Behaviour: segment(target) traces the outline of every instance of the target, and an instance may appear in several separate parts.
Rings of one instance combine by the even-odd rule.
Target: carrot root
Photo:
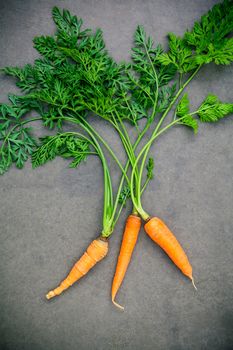
[[[81,278],[88,273],[88,271],[92,268],[107,255],[108,251],[108,241],[101,237],[91,242],[86,251],[81,257],[75,264],[71,270],[66,278],[62,281],[58,287],[48,292],[46,296],[48,300],[54,297],[59,295],[71,286]]]
[[[56,296],[54,292],[52,291],[48,292],[46,295],[46,299],[48,300]]]
[[[135,247],[140,229],[141,225],[141,218],[131,213],[127,219],[123,235],[122,241],[115,272],[112,284],[111,296],[113,304],[119,308],[123,310],[125,309],[120,305],[115,302],[115,298],[118,291],[122,283],[128,267]]]
[[[195,288],[196,291],[197,289],[197,288],[194,282],[194,278],[192,277],[191,279],[193,287]]]
[[[112,299],[113,304],[117,307],[123,311],[124,311],[124,307],[122,306],[116,302],[114,301],[116,300]]]
[[[193,280],[192,271],[192,267],[189,261],[187,256],[182,247],[174,235],[162,220],[153,216],[144,226],[146,232],[154,242],[158,244],[167,254],[177,267],[181,270],[183,274],[190,278],[192,282],[195,289],[196,287]]]

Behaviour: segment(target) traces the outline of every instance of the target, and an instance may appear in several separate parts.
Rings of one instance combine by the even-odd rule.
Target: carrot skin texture
[[[50,291],[46,296],[47,299],[50,299],[61,294],[65,290],[71,286],[87,273],[93,267],[107,255],[108,251],[108,241],[100,238],[92,241],[88,247],[86,251],[81,257],[75,264],[71,270],[66,278],[62,281],[58,287]]]
[[[111,292],[112,302],[121,309],[125,309],[115,302],[115,298],[118,291],[122,283],[132,256],[137,240],[138,236],[141,226],[141,218],[135,215],[130,215],[127,219],[123,235],[120,251],[118,258],[116,269],[112,284],[112,288]]]
[[[145,225],[144,228],[146,232],[154,242],[158,244],[167,254],[177,267],[181,270],[183,274],[190,278],[193,282],[192,267],[189,261],[187,256],[182,247],[174,235],[162,220],[156,217],[152,217]]]

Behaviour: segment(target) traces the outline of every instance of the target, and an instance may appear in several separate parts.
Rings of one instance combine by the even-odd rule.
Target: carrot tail
[[[122,306],[115,302],[115,298],[118,291],[122,283],[132,256],[137,240],[141,225],[141,218],[135,215],[130,215],[127,220],[126,223],[124,232],[121,246],[120,251],[118,258],[116,269],[112,285],[112,292],[111,290],[112,301],[114,305],[122,309],[124,309]]]
[[[155,242],[164,250],[174,263],[186,276],[190,278],[194,286],[192,271],[192,267],[183,249],[178,241],[174,235],[160,218],[153,217],[146,223],[144,227],[146,232],[154,242]]]
[[[191,280],[192,282],[192,284],[195,290],[197,291],[197,288],[194,281],[194,280],[193,276]]]
[[[119,304],[116,302],[114,301],[116,300],[112,299],[113,304],[117,307],[122,310],[124,310],[124,307]]]
[[[65,290],[71,286],[82,277],[93,267],[101,260],[107,255],[108,249],[108,241],[102,238],[98,238],[91,243],[84,254],[82,256],[75,264],[68,275],[61,283],[58,287],[50,291],[46,296],[47,299],[50,299],[61,294]]]

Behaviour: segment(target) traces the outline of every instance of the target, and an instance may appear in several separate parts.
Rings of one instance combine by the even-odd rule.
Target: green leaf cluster
[[[6,134],[4,130],[2,130],[2,124],[0,127],[0,140],[1,144],[0,149],[0,174],[4,174],[14,162],[18,168],[22,168],[24,164],[32,153],[36,145],[36,142],[34,138],[31,134],[31,128],[26,128],[16,124],[15,129],[10,134]]]
[[[178,117],[179,124],[185,125],[192,128],[196,134],[198,130],[198,121],[193,117],[194,115],[198,116],[201,122],[216,122],[229,115],[233,113],[233,103],[225,103],[221,102],[217,96],[211,94],[207,96],[198,109],[190,114],[189,100],[186,92],[180,100],[176,108],[176,117]]]
[[[154,160],[151,156],[148,160],[147,167],[146,165],[147,173],[147,179],[152,180],[154,176],[153,169],[154,171]]]
[[[198,109],[197,113],[199,117],[202,122],[216,122],[229,115],[233,113],[233,103],[224,103],[219,100],[217,96],[213,95],[208,95],[201,105]]]
[[[34,65],[27,65],[23,68],[13,67],[6,67],[4,70],[6,74],[17,77],[17,84],[23,91],[27,93],[24,98],[31,101],[40,101],[45,110],[41,113],[46,126],[54,127],[57,121],[61,127],[61,118],[69,109],[79,113],[84,116],[88,113],[92,112],[106,119],[111,119],[113,111],[119,103],[119,97],[126,88],[127,80],[125,74],[125,65],[115,63],[105,49],[102,31],[98,28],[94,34],[89,30],[81,30],[82,20],[72,15],[66,9],[62,12],[57,8],[53,8],[53,18],[57,27],[57,31],[54,36],[38,37],[34,39],[34,45],[37,50],[43,57],[34,61]],[[129,113],[122,114],[122,120],[126,115],[129,119]]]
[[[57,156],[60,156],[66,158],[73,158],[72,162],[70,163],[70,167],[73,168],[77,167],[82,161],[86,160],[87,156],[90,152],[90,143],[85,139],[79,137],[75,137],[72,133],[59,133],[52,136],[47,136],[40,139],[41,143],[39,147],[33,152],[32,157],[32,162],[33,168],[40,166],[46,163],[47,161],[52,160]]]
[[[179,123],[188,127],[192,128],[195,134],[197,133],[198,129],[198,124],[197,120],[193,118],[191,114],[189,114],[190,110],[189,103],[188,95],[189,94],[185,93],[180,100],[177,106],[176,111],[176,115],[180,120],[180,122]]]
[[[36,141],[31,132],[31,128],[24,127],[24,120],[27,113],[30,110],[32,103],[27,103],[23,101],[18,97],[10,93],[9,98],[10,103],[8,104],[6,103],[0,104],[0,174],[2,174],[9,169],[10,166],[14,163],[18,168],[22,168],[27,159],[31,155],[36,144]],[[36,110],[40,110],[40,105],[34,101],[33,106]]]
[[[131,195],[131,193],[130,188],[128,184],[124,185],[120,193],[118,201],[121,205],[125,206],[127,199],[129,199]]]
[[[193,28],[191,31],[187,31],[183,37],[179,37],[172,33],[168,34],[169,42],[169,51],[166,53],[162,53],[158,59],[162,64],[166,65],[173,64],[180,73],[186,73],[194,69],[199,65],[206,64],[212,62],[223,65],[230,64],[233,60],[233,39],[230,35],[233,29],[233,2],[230,0],[225,0],[221,3],[217,4],[206,14],[202,16],[200,21],[195,23]]]
[[[144,118],[151,123],[157,114],[166,113],[167,108],[173,104],[175,98],[182,88],[182,78],[186,73],[190,74],[202,64],[212,62],[219,64],[228,64],[233,61],[233,40],[231,36],[233,28],[233,5],[231,0],[225,0],[220,4],[216,5],[194,25],[191,31],[186,31],[183,37],[179,37],[172,33],[169,34],[169,51],[165,52],[160,44],[155,46],[151,37],[147,35],[143,27],[139,25],[135,31],[131,63],[116,63],[106,50],[102,32],[99,28],[94,32],[89,29],[83,29],[83,20],[73,15],[67,10],[60,11],[57,7],[53,7],[52,16],[57,29],[53,36],[42,36],[34,38],[34,47],[40,53],[41,57],[35,60],[33,64],[27,64],[23,67],[7,67],[3,69],[5,73],[16,78],[16,83],[22,92],[21,96],[9,95],[10,104],[0,104],[0,165],[2,173],[8,169],[11,164],[15,163],[18,167],[22,167],[29,155],[33,152],[36,142],[28,128],[24,127],[28,112],[36,111],[42,119],[45,126],[51,129],[55,127],[61,130],[66,116],[80,124],[87,122],[87,116],[98,116],[114,124],[126,120],[138,127],[138,122]],[[75,144],[78,139],[58,134],[52,139],[46,139],[42,141],[41,150],[37,150],[33,156],[33,164],[41,164],[56,155],[72,154],[69,156],[74,159],[72,166],[78,165],[81,158],[87,155],[88,149],[81,150],[81,146],[89,147],[88,143],[79,140],[80,144]],[[219,120],[232,112],[232,103],[223,103],[215,96],[209,95],[196,112],[202,122],[210,122]],[[194,112],[190,114],[188,96],[184,95],[179,102],[175,110],[178,123],[192,128],[196,134],[198,128],[198,123],[194,116]],[[71,146],[75,146],[79,154],[67,153]],[[180,76],[179,90],[177,91],[177,72]]]
[[[174,65],[180,74],[181,73],[186,73],[192,70],[197,66],[197,61],[196,63],[195,58],[193,55],[192,49],[189,47],[184,39],[177,36],[173,33],[169,33],[168,35],[169,43],[169,51],[170,52],[161,54],[159,58],[158,59],[162,64],[166,66],[169,65]]]
[[[201,21],[195,23],[193,28],[191,31],[187,31],[184,36],[185,40],[190,47],[195,50],[196,56],[195,61],[200,64],[213,62],[217,64],[230,64],[233,60],[233,39],[228,35],[232,33],[233,27],[233,2],[230,0],[224,0],[223,2],[215,5],[208,13],[201,17]]]
[[[161,45],[154,46],[153,40],[148,36],[147,36],[143,27],[142,26],[138,26],[134,36],[134,44],[132,56],[133,63],[132,66],[132,72],[129,73],[129,78],[132,83],[131,90],[132,88],[132,98],[136,103],[144,108],[147,114],[156,103],[157,107],[156,112],[162,112],[174,95],[175,91],[175,85],[169,87],[169,84],[176,74],[176,68],[173,64],[164,65],[159,61],[159,57],[163,54],[163,49]]]

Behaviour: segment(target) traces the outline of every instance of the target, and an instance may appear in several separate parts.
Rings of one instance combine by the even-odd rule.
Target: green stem
[[[111,219],[113,223],[112,225],[113,229],[115,225],[119,217],[119,216],[116,212],[120,195],[125,178],[124,175],[122,175],[118,189],[118,190],[115,201],[113,210],[112,217]],[[133,146],[133,150],[135,151],[141,140],[149,128],[152,122],[152,120],[147,120],[147,122],[145,126],[139,135]],[[126,173],[128,169],[130,164],[130,161],[128,160],[125,166],[125,171]],[[134,207],[133,206],[133,211],[136,215],[137,212],[137,209]],[[117,219],[114,220],[115,214]],[[121,211],[121,209],[118,210]]]
[[[144,146],[138,155],[137,160],[136,158],[135,166],[137,166],[137,164],[140,158],[147,149],[149,143],[151,144],[156,139],[163,133],[169,129],[171,127],[179,122],[178,120],[175,120],[159,131],[155,134],[151,138],[148,143]],[[145,222],[149,217],[149,216],[143,209],[141,205],[141,203],[137,202],[136,201],[134,196],[132,196],[132,200],[134,205],[138,212],[142,217]],[[133,182],[133,178],[131,174],[131,192],[132,194]],[[179,119],[183,119],[185,117],[183,117]],[[132,171],[133,172],[134,168]],[[141,192],[142,194],[142,191]]]
[[[132,154],[131,150],[130,145],[126,139],[126,138],[118,125],[116,121],[110,121],[110,122],[117,131],[119,135],[126,152],[128,157],[130,159],[131,165],[133,162],[132,158]]]
[[[179,88],[183,87],[182,86],[182,79],[183,75],[181,72],[179,75]]]
[[[91,137],[95,144],[102,162],[104,174],[104,198],[103,219],[103,228],[102,235],[105,236],[109,236],[112,232],[110,228],[109,221],[109,213],[111,216],[111,209],[113,205],[113,195],[112,188],[111,179],[106,159],[100,146],[97,140],[92,131],[88,126],[84,124],[78,123]],[[71,118],[64,117],[65,120],[69,120],[69,122]],[[73,117],[72,120],[73,122]]]
[[[153,110],[150,118],[153,120],[156,112],[156,110],[158,99],[159,86],[157,73],[155,69],[147,48],[146,44],[144,42],[144,47],[148,58],[153,71],[156,84],[155,101],[153,106]],[[141,187],[142,175],[144,167],[145,161],[146,161],[147,153],[143,158],[139,173],[139,176],[137,182],[137,186],[135,186],[135,190],[137,194],[137,197],[139,205],[141,205],[140,200],[141,202]],[[134,176],[133,174],[132,176]]]
[[[193,72],[174,97],[164,113],[158,123],[150,139],[143,148],[139,154],[135,162],[134,166],[132,170],[131,179],[131,188],[132,200],[134,204],[134,205],[142,216],[143,217],[147,219],[149,216],[143,209],[141,203],[141,191],[137,191],[137,196],[135,197],[133,193],[133,182],[135,169],[139,160],[143,154],[144,152],[144,155],[141,164],[139,175],[139,186],[141,189],[141,183],[143,171],[148,153],[153,142],[160,133],[158,131],[164,120],[176,101],[185,88],[199,71],[201,67],[201,65],[200,64],[194,72]],[[178,121],[174,120],[171,124],[168,125],[169,127],[173,125]],[[161,130],[167,130],[167,128],[165,128]]]
[[[107,143],[93,127],[87,122],[86,122],[84,118],[80,117],[80,118],[84,124],[88,126],[88,127],[91,131],[94,134],[98,137],[101,142],[109,152],[114,160],[115,160],[123,174],[124,174],[125,178],[129,185],[130,182],[126,172],[125,171],[121,163],[111,148]],[[81,125],[83,125],[82,123]]]
[[[124,203],[122,203],[119,209],[115,219],[112,224],[112,228],[114,228],[119,218],[121,213],[124,206]]]
[[[104,145],[111,155],[118,165],[120,169],[123,173],[125,177],[127,182],[130,183],[129,179],[127,175],[124,170],[124,169],[119,160],[111,148],[106,142],[97,132],[94,128],[92,128],[90,124],[83,118],[79,115],[78,114],[78,118],[84,122],[89,128],[92,132],[94,134],[95,134]],[[82,126],[83,124],[80,123],[78,119],[77,121],[72,115],[69,119],[69,117],[62,117],[63,121],[64,120],[70,121]],[[62,106],[54,102],[52,103],[49,101],[39,98],[39,100],[45,103],[51,104],[56,106],[58,107],[62,107]],[[77,112],[74,108],[67,106],[66,107],[66,108],[76,114],[77,114]],[[95,111],[92,112],[96,113]]]
[[[79,152],[79,154],[83,154],[92,155],[100,155],[96,152]]]
[[[109,214],[111,218],[111,212],[113,205],[113,195],[112,188],[111,179],[106,159],[100,146],[97,140],[90,130],[89,130],[87,126],[81,124],[83,128],[90,136],[93,141],[89,140],[86,136],[83,135],[78,132],[68,132],[63,134],[75,134],[82,137],[90,142],[96,150],[98,155],[100,158],[103,166],[104,178],[104,198],[103,219],[103,228],[102,235],[104,236],[108,236],[112,233],[110,224],[109,223]],[[66,116],[64,119],[67,120]],[[91,152],[94,153],[96,152]]]
[[[109,213],[109,208],[112,207],[113,203],[113,195],[112,188],[111,179],[106,159],[100,146],[98,142],[93,134],[89,129],[90,128],[86,126],[82,124],[82,125],[84,129],[92,138],[96,144],[101,158],[104,169],[105,178],[104,185],[104,192],[105,196],[104,203],[104,207],[103,228],[103,235],[110,235],[111,232],[108,232],[109,228],[109,221],[108,217]]]
[[[144,47],[150,63],[153,71],[155,80],[156,80],[156,84],[155,101],[153,99],[153,109],[152,114],[150,118],[142,132],[139,135],[133,147],[131,146],[133,151],[135,150],[137,146],[148,129],[150,125],[153,120],[156,110],[158,98],[158,77],[152,61],[151,60],[149,53],[145,44],[144,43]],[[115,213],[117,206],[121,190],[123,185],[124,179],[122,176],[118,190],[114,207],[113,213],[115,216]],[[136,180],[136,192],[140,191],[140,181],[138,187],[138,172],[136,167],[134,167],[135,171],[134,169],[133,179],[135,176]],[[128,161],[125,168],[127,172],[129,165],[129,161]],[[132,151],[133,155],[133,162],[135,163],[136,158],[133,152]],[[131,109],[130,109],[126,99],[124,98],[131,112],[132,115],[132,113]],[[142,89],[142,87],[138,84],[136,84],[138,87]],[[130,79],[134,82],[134,81],[130,75],[129,74]],[[148,96],[152,99],[150,95],[145,91]],[[129,139],[128,137],[129,145],[131,145],[131,143]],[[134,205],[134,210],[136,213],[136,208]],[[126,136],[127,135],[129,133],[125,132]],[[126,131],[125,127],[123,131]],[[131,162],[132,166],[133,166],[132,160]],[[121,121],[120,117],[119,120]],[[132,192],[132,187],[131,190]]]
[[[128,133],[122,120],[117,112],[118,111],[115,111],[119,121],[124,133],[124,139],[126,140],[127,146],[126,148],[125,146],[126,151],[130,160],[132,167],[135,161],[136,157],[137,156],[135,156],[133,147]],[[136,169],[135,173],[136,183],[138,179],[138,169]],[[121,136],[122,133],[120,129],[117,125],[117,130],[119,130]],[[127,148],[129,150],[127,153]],[[116,124],[118,123],[115,121]],[[123,140],[122,141],[123,143]]]
[[[147,178],[141,190],[141,194],[139,195],[142,195],[145,190],[147,186],[150,181],[150,178]]]

